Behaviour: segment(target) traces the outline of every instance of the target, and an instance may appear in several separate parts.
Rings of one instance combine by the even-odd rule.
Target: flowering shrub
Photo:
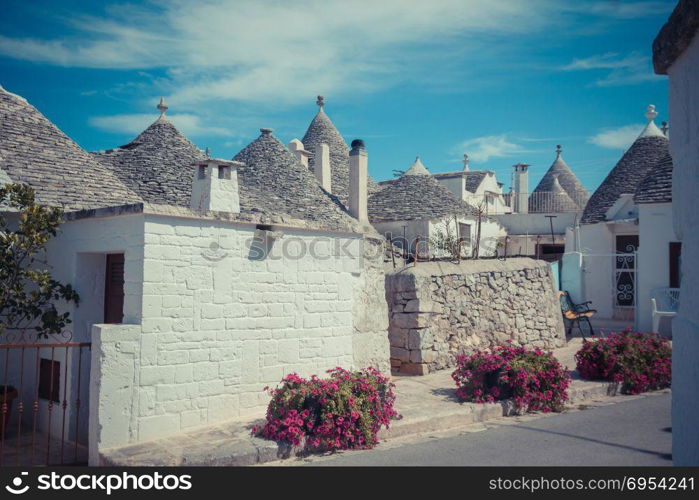
[[[620,383],[622,392],[636,394],[646,391],[668,387],[671,383],[671,349],[669,341],[656,334],[635,333],[630,331],[610,334],[607,338],[585,343],[575,356],[578,371],[582,377],[588,379],[607,380]]]
[[[457,386],[457,394],[461,400],[482,403],[511,398],[518,412],[533,411],[563,411],[571,376],[550,353],[545,353],[538,349],[532,350],[508,345],[496,347],[492,352],[480,351],[471,355],[462,355],[457,358],[457,369],[451,374]]]
[[[273,397],[268,407],[264,427],[252,429],[254,434],[259,434],[271,440],[288,442],[295,446],[303,446],[306,451],[325,451],[341,449],[367,449],[378,443],[377,434],[381,426],[389,427],[390,420],[399,417],[393,407],[395,400],[392,383],[377,370],[370,367],[362,371],[351,372],[338,367],[328,371],[329,378],[321,379],[314,375],[308,380],[291,373],[283,379],[280,387],[273,389],[265,388]]]

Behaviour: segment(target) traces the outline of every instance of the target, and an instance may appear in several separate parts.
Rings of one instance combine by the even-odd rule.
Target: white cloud
[[[648,81],[659,80],[664,77],[654,74],[651,65],[650,57],[636,52],[623,56],[617,53],[608,53],[596,55],[585,58],[577,58],[560,69],[564,71],[589,70],[607,71],[605,75],[594,82],[598,86],[615,86],[636,84]]]
[[[614,128],[610,128],[604,129],[588,139],[588,142],[604,148],[615,149],[627,149],[635,140],[644,128],[643,124],[633,124]]]
[[[484,163],[488,161],[492,158],[497,158],[512,157],[527,151],[519,145],[512,142],[504,135],[497,135],[480,137],[464,141],[453,148],[454,154],[460,154],[467,153],[471,160],[478,163]]]
[[[121,115],[101,116],[95,116],[88,119],[91,126],[110,132],[137,135],[150,125],[154,120],[154,114],[119,114]],[[226,129],[218,127],[208,126],[203,123],[200,117],[190,114],[168,114],[168,119],[182,132],[187,136],[198,137],[196,136],[213,135],[224,136],[229,133]]]
[[[194,2],[175,0],[137,6],[129,4],[111,6],[103,17],[73,17],[71,37],[51,39],[0,37],[0,54],[13,58],[71,67],[123,69],[164,69],[168,77],[154,83],[179,109],[194,110],[204,102],[220,100],[276,106],[294,103],[302,96],[366,92],[418,78],[404,69],[422,63],[454,68],[454,57],[482,57],[507,49],[512,35],[542,33],[550,24],[551,12],[563,9],[556,0],[498,0],[444,0],[429,2],[399,0],[336,2],[309,0],[301,2],[261,2],[254,0],[205,0]],[[426,83],[432,79],[421,77],[419,82]]]

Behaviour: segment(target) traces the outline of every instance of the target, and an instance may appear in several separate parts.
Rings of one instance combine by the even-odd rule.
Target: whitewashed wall
[[[94,353],[103,363],[94,362],[92,379],[117,384],[121,391],[101,391],[96,400],[92,398],[91,418],[97,422],[113,420],[116,413],[125,415],[113,429],[96,432],[97,449],[148,440],[222,420],[262,414],[269,399],[262,387],[276,385],[282,377],[294,371],[304,376],[319,374],[332,367],[361,368],[370,365],[388,371],[387,309],[383,286],[383,245],[370,245],[359,235],[310,232],[283,228],[284,236],[266,248],[266,254],[251,246],[256,227],[219,221],[146,215],[144,226],[142,313],[138,326],[94,327]],[[135,366],[129,383],[120,382],[124,365]],[[121,331],[130,342],[118,342]]]
[[[497,243],[504,238],[507,234],[500,224],[495,221],[483,218],[481,221],[481,228],[479,254],[480,257],[488,257],[496,255],[498,251]],[[429,230],[430,238],[436,239],[440,233],[443,234],[449,233],[456,236],[456,225],[454,219],[450,218],[445,220],[431,221],[429,225]],[[466,256],[470,256],[475,246],[475,242],[477,237],[477,218],[473,217],[458,217],[458,223],[463,224],[469,224],[471,227],[471,245],[464,245]]]
[[[427,248],[425,241],[435,240],[440,232],[444,234],[448,231],[455,236],[455,229],[454,218],[444,220],[437,220],[431,221],[425,220],[397,221],[376,223],[372,224],[378,232],[388,238],[392,236],[398,245],[402,247],[402,239],[404,234],[412,252],[419,236],[421,242],[420,247],[421,253],[425,253]],[[497,249],[494,242],[505,237],[506,233],[500,224],[491,220],[483,219],[481,229],[481,240],[480,257],[494,256]],[[470,224],[472,229],[472,241],[476,236],[477,222],[475,217],[460,217],[457,222]],[[472,246],[466,248],[466,255],[470,255]],[[431,244],[429,252],[432,256],[435,251]]]
[[[638,268],[638,296],[637,329],[641,331],[651,331],[652,326],[651,303],[650,305],[651,291],[655,288],[669,286],[669,243],[677,240],[674,233],[672,222],[672,204],[667,202],[662,204],[639,204],[639,233]],[[660,324],[662,333],[669,334],[671,330],[667,324]]]
[[[673,387],[672,402],[673,432],[673,464],[682,466],[699,465],[699,428],[696,423],[699,412],[699,399],[696,394],[699,383],[699,284],[699,218],[699,196],[699,161],[699,89],[699,37],[695,36],[690,45],[669,69],[670,91],[670,120],[672,127],[670,146],[674,166],[673,185],[674,225],[677,237],[682,240],[683,261],[680,311],[673,322]]]
[[[465,194],[468,194],[465,189],[465,184],[463,175],[455,175],[453,176],[447,176],[436,179],[458,198],[460,199],[464,199]]]
[[[562,267],[561,278],[564,289],[571,284],[579,283],[579,292],[569,289],[572,299],[576,302],[593,301],[592,307],[598,310],[597,318],[612,318],[614,314],[613,301],[613,294],[614,272],[613,267],[614,239],[610,224],[601,224],[590,224],[580,226],[579,231],[580,256],[576,258],[564,258]],[[566,254],[573,251],[573,240],[566,240]]]
[[[556,244],[565,244],[566,229],[575,225],[576,215],[579,220],[580,214],[573,213],[554,213],[502,214],[495,217],[506,229],[510,239],[508,247],[508,255],[525,255],[536,256],[536,243],[551,244],[551,224],[546,215],[554,215],[553,224],[554,240]]]
[[[80,295],[80,306],[59,304],[59,309],[70,312],[73,323],[67,327],[70,336],[44,339],[35,339],[29,331],[25,340],[56,344],[71,340],[75,342],[90,342],[91,324],[103,322],[104,294],[105,253],[125,253],[125,267],[128,278],[125,284],[125,312],[129,321],[137,321],[141,313],[141,282],[143,255],[143,217],[131,215],[117,215],[98,219],[70,220],[61,225],[57,236],[48,242],[46,259],[53,278],[63,283],[71,283]],[[53,406],[51,422],[52,436],[60,436],[64,430],[62,404],[64,398],[68,403],[65,415],[65,437],[74,441],[75,433],[78,367],[81,373],[79,421],[83,424],[78,429],[78,438],[82,442],[87,440],[88,404],[88,388],[90,368],[90,350],[83,347],[80,364],[78,357],[80,351],[76,348],[57,348],[40,348],[39,358],[52,359],[60,364],[60,384],[58,397],[61,403]],[[28,349],[24,356],[24,371],[19,371],[20,350],[12,350],[10,358],[9,383],[21,390],[20,398],[24,401],[23,424],[25,430],[34,425],[31,404],[36,398],[36,350]],[[39,399],[37,418],[37,429],[45,432],[49,425],[48,400]],[[63,378],[66,374],[67,362],[67,384]]]

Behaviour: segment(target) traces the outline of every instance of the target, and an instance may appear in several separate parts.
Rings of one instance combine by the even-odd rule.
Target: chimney
[[[194,163],[194,171],[190,207],[197,211],[209,211],[235,213],[240,213],[239,190],[237,168],[245,165],[240,162],[221,159],[208,158],[202,161]]]
[[[315,170],[315,175],[321,187],[331,194],[331,171],[329,145],[325,143],[321,143],[316,149],[314,158],[315,158],[314,166]]]
[[[351,150],[349,153],[349,211],[351,215],[361,222],[368,222],[367,203],[368,162],[368,156],[364,146],[364,142],[359,139],[354,139],[351,144]]]
[[[529,165],[524,163],[519,163],[514,166],[514,200],[512,208],[515,213],[520,213],[524,214],[528,213],[528,169]]]
[[[301,141],[297,139],[292,139],[288,145],[289,150],[293,153],[300,162],[307,168],[309,167],[309,159],[310,153],[304,149],[304,145]]]

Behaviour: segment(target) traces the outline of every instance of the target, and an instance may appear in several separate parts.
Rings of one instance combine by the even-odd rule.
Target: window
[[[218,178],[221,179],[225,179],[230,180],[231,178],[231,167],[227,166],[219,166],[218,169]]]
[[[60,362],[42,358],[40,359],[39,384],[38,392],[40,398],[56,402],[59,402],[60,382]]]
[[[470,245],[472,237],[471,228],[472,228],[471,224],[459,223],[459,234],[461,239],[464,244]]]
[[[198,171],[198,178],[201,179],[205,179],[206,177],[206,166],[202,165],[200,165]]]
[[[104,323],[121,323],[123,319],[124,287],[124,254],[107,254],[106,259],[105,290],[104,305]]]

